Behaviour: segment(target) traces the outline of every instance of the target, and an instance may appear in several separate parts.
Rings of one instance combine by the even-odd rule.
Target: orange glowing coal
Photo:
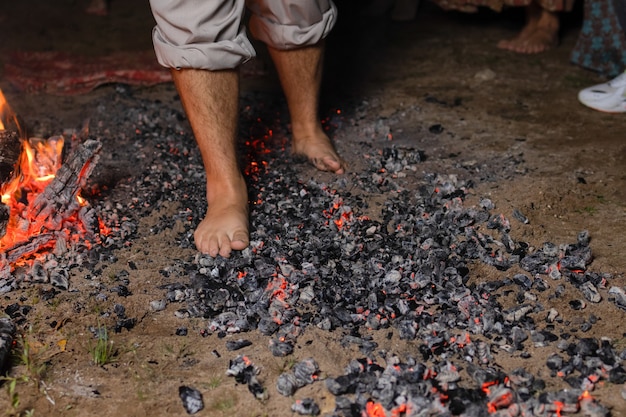
[[[59,201],[46,201],[47,206],[44,215],[41,201],[37,198],[43,195],[62,167],[63,149],[65,141],[61,135],[45,139],[34,138],[24,139],[24,134],[20,133],[21,150],[10,179],[0,185],[0,198],[4,209],[8,208],[8,220],[3,221],[4,234],[0,236],[0,256],[27,242],[33,238],[47,233],[50,237],[39,242],[50,248],[60,236],[68,242],[82,240],[80,223],[77,219],[79,209],[88,205],[80,195],[80,191],[72,195],[69,202],[63,202],[64,207],[60,208]],[[19,129],[17,118],[8,105],[5,97],[0,90],[0,134],[7,130],[9,124]],[[28,254],[29,250],[21,250],[20,253]],[[48,232],[55,232],[54,237]],[[30,251],[35,252],[42,247]],[[88,247],[90,242],[84,242]]]
[[[22,141],[22,149],[15,170],[11,179],[0,187],[0,194],[2,203],[8,206],[11,214],[6,233],[0,241],[0,250],[4,250],[15,243],[23,241],[34,235],[41,233],[43,225],[36,221],[36,214],[32,209],[34,200],[47,186],[55,178],[55,174],[61,166],[61,160],[64,141],[63,137],[57,137],[46,140],[36,139]]]

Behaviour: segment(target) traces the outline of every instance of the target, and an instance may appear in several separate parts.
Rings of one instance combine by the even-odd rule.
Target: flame
[[[20,126],[18,120],[16,113],[12,110],[7,101],[1,89],[0,90],[0,132],[8,129],[10,124],[13,127],[20,133],[20,137],[24,137],[25,135]]]
[[[11,214],[5,235],[0,240],[0,249],[5,249],[18,242],[23,241],[34,235],[40,234],[43,225],[35,221],[36,215],[31,208],[35,199],[55,177],[56,171],[60,168],[64,140],[61,136],[47,140],[36,139],[22,142],[22,150],[12,179],[0,187],[0,194],[2,203],[8,206]]]
[[[67,212],[63,217],[54,219],[42,214],[37,199],[54,179],[58,171],[62,167],[63,151],[65,140],[62,136],[56,136],[45,139],[37,138],[26,139],[20,128],[15,115],[10,109],[5,98],[0,91],[0,130],[6,130],[6,124],[1,121],[13,120],[21,138],[21,150],[11,178],[0,186],[0,201],[8,208],[9,216],[4,234],[0,238],[0,254],[25,243],[34,237],[54,231],[54,236],[38,241],[40,246],[24,252],[22,256],[34,254],[37,258],[41,249],[53,247],[58,236],[62,236],[69,243],[80,243],[89,249],[93,243],[84,239],[84,235],[88,230],[79,218],[77,207],[84,207],[88,205],[87,201],[79,195],[80,191],[76,194],[72,210]],[[112,231],[98,218],[100,236],[107,235]],[[23,264],[25,260],[19,260],[16,264]],[[79,178],[87,173],[80,171]]]

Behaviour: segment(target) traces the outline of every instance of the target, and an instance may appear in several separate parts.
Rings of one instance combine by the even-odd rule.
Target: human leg
[[[318,169],[340,174],[345,172],[345,163],[339,156],[332,143],[322,128],[318,112],[324,48],[324,39],[335,24],[337,10],[331,0],[309,0],[305,2],[288,0],[248,0],[248,5],[251,11],[250,28],[253,35],[266,44],[279,76],[290,111],[292,131],[292,149],[294,154],[306,157]]]
[[[232,250],[242,250],[249,245],[248,220],[248,199],[245,181],[237,163],[236,146],[236,137],[238,118],[238,73],[234,70],[213,71],[190,69],[172,70],[173,78],[198,145],[206,172],[206,192],[208,207],[205,217],[198,226],[194,234],[195,243],[198,250],[214,257],[218,255],[228,257]]]
[[[242,250],[249,245],[248,218],[248,204],[246,184],[238,165],[236,150],[239,90],[238,66],[254,55],[254,50],[249,42],[241,25],[244,4],[244,0],[233,0],[217,2],[191,2],[184,0],[151,0],[151,6],[157,25],[152,33],[157,58],[162,65],[171,68],[172,75],[201,154],[206,173],[207,210],[204,218],[197,227],[194,236],[197,250],[214,257],[218,255],[228,257],[232,250]]]
[[[558,13],[544,8],[536,1],[532,1],[529,5],[525,7],[526,17],[526,24],[517,36],[508,40],[503,40],[498,43],[498,48],[525,54],[534,54],[542,52],[552,48],[558,43],[558,34],[560,26],[560,22]]]
[[[336,151],[334,146],[324,131],[318,116],[319,94],[322,75],[323,42],[318,45],[289,50],[280,50],[268,46],[269,53],[276,67],[286,98],[291,118],[292,140],[292,150],[295,155],[304,156],[319,170],[342,174],[345,170],[345,163]]]

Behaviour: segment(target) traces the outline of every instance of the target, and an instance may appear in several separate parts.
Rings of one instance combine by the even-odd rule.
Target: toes
[[[249,244],[249,240],[248,233],[244,231],[238,231],[234,233],[232,240],[230,240],[230,245],[232,249],[237,250],[242,250],[246,248]]]
[[[310,159],[311,164],[315,166],[318,169],[322,171],[332,172],[336,174],[343,174],[345,171],[344,166],[345,164],[343,160],[337,156],[333,155],[327,155],[320,157],[314,157]]]
[[[209,241],[207,247],[208,248],[207,253],[212,257],[216,257],[220,251],[220,245],[221,247],[219,240],[213,237],[209,239]]]
[[[223,242],[222,243],[219,250],[219,255],[225,258],[229,258],[232,251],[232,247],[230,245],[230,241],[227,242],[229,243]],[[216,253],[216,255],[214,257],[218,255]]]

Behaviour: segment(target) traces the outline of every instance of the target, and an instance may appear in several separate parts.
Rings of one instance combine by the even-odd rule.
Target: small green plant
[[[105,326],[99,324],[98,326],[97,335],[98,333],[96,344],[91,350],[91,355],[94,363],[99,366],[102,366],[112,362],[114,358],[115,354],[114,344],[112,340],[109,339],[108,332]]]
[[[585,213],[589,215],[593,215],[597,213],[597,208],[596,208],[592,206],[586,206],[580,210],[578,210],[578,212],[583,213]]]
[[[222,381],[221,377],[217,376],[213,376],[209,381],[208,385],[210,389],[214,389],[220,386]]]
[[[236,402],[233,398],[223,398],[219,400],[218,400],[213,403],[213,408],[220,411],[226,411],[233,408]]]
[[[284,360],[284,361],[281,368],[280,367],[281,373],[286,372],[290,370],[295,366],[296,362],[297,362],[295,358],[288,358]]]
[[[22,413],[18,411],[20,404],[20,397],[17,389],[19,384],[26,384],[32,382],[37,389],[41,389],[42,379],[45,373],[46,367],[45,363],[38,364],[31,346],[27,338],[20,334],[16,339],[16,344],[12,356],[15,366],[26,368],[26,372],[15,376],[1,376],[0,381],[6,384],[7,393],[10,400],[11,411],[7,411],[7,415],[24,416],[34,416],[34,409],[26,410]],[[28,332],[33,332],[31,328]]]

